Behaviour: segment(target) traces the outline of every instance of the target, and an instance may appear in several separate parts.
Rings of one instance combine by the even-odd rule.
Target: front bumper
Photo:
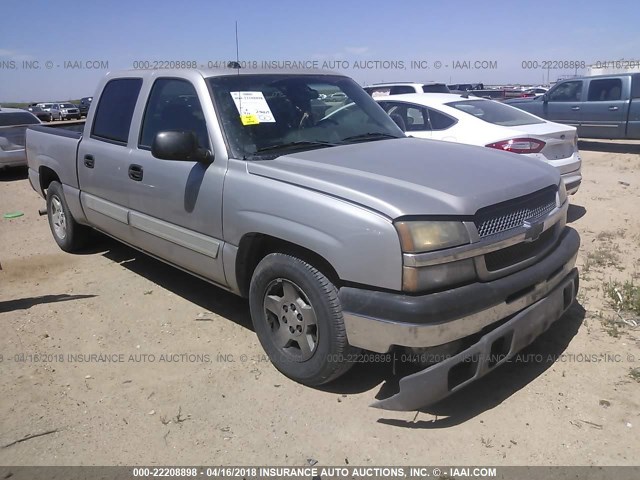
[[[391,397],[374,402],[371,406],[377,408],[400,411],[412,411],[434,403],[459,390],[507,361],[550,327],[572,304],[576,295],[579,281],[577,269],[573,269],[546,297],[531,305],[514,316],[505,323],[481,337],[478,342],[458,354],[421,371],[403,378],[399,382],[400,391]]]
[[[574,172],[570,172],[561,176],[565,184],[566,189],[568,195],[574,195],[578,190],[582,180],[582,175],[579,169],[578,171]]]
[[[477,333],[489,326],[519,312],[549,295],[573,269],[581,239],[575,230],[565,227],[553,249],[541,259],[528,267],[503,277],[483,282],[477,282],[448,290],[416,296],[367,290],[343,286],[339,292],[348,340],[351,345],[380,353],[388,352],[393,345],[409,347],[431,347],[445,344]]]

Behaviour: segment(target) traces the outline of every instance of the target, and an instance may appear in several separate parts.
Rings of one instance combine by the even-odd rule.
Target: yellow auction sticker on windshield
[[[244,115],[240,115],[241,121],[243,125],[252,125],[259,124],[260,122],[258,118],[255,114],[246,114]]]
[[[270,108],[262,92],[260,91],[236,91],[230,93],[232,97],[244,125],[249,125],[259,123],[275,123],[276,121]],[[246,123],[242,119],[248,116],[256,117],[258,121],[251,123]]]

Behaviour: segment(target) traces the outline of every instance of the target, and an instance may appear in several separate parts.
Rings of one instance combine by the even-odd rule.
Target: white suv
[[[451,93],[446,84],[435,82],[418,83],[412,82],[399,82],[395,83],[379,83],[364,87],[364,90],[374,98],[383,96],[413,93]]]

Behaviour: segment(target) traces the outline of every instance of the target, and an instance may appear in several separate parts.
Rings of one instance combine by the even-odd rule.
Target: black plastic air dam
[[[578,286],[578,271],[574,268],[561,282],[557,287],[544,298],[522,310],[505,323],[481,337],[478,342],[458,354],[417,373],[402,378],[399,383],[400,391],[389,398],[376,401],[371,406],[377,408],[400,411],[413,411],[432,404],[463,388],[506,362],[543,333],[569,309],[576,297]],[[502,352],[497,360],[495,353],[496,344]]]

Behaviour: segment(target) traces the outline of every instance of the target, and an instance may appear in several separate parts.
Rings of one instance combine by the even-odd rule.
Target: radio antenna
[[[238,22],[236,19],[235,24],[235,32],[236,54],[236,58],[235,67],[237,71],[237,75],[239,76],[241,67],[239,61],[239,51],[238,28]],[[243,118],[242,107],[242,91],[238,93],[239,97],[238,102],[238,107],[241,119]],[[242,140],[243,160],[246,160],[246,148],[244,140],[244,136],[242,136]]]
[[[236,52],[236,67],[238,71],[238,75],[239,73],[240,66],[239,61],[239,50],[238,31],[238,23],[236,19],[235,24],[235,32]]]

